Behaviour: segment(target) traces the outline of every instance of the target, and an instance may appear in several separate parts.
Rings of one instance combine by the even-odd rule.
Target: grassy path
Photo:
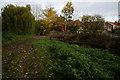
[[[37,36],[29,39],[27,39],[20,41],[19,41],[15,43],[3,46],[3,61],[2,59],[3,65],[3,78],[10,78],[8,77],[12,78],[16,78],[14,77],[19,78],[27,78],[27,74],[29,74],[29,72],[37,73],[35,72],[37,71],[27,71],[30,69],[27,69],[29,65],[30,66],[31,64],[34,65],[36,64],[31,63],[28,61],[26,61],[31,59],[32,61],[32,57],[34,60],[35,56],[36,55],[31,55],[33,54],[35,49],[34,49],[32,45],[32,41],[40,38],[44,37],[46,36]]]
[[[120,80],[119,74],[117,73],[120,73],[120,58],[111,54],[106,50],[102,50],[85,46],[80,46],[59,41],[51,40],[50,40],[46,38],[42,38],[45,36],[39,36],[35,37],[17,42],[16,43],[5,46],[3,46],[3,78],[27,78],[31,79],[32,78],[36,78],[40,80]]]

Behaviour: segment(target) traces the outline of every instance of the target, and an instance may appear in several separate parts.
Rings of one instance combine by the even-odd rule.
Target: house
[[[105,25],[105,29],[108,31],[112,31],[114,34],[114,32],[116,29],[120,29],[120,23],[116,22],[106,22]]]

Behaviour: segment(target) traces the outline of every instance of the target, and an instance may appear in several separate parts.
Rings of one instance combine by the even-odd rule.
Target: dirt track
[[[31,43],[33,40],[45,37],[47,36],[37,36],[29,39],[28,39],[16,42],[16,43],[11,44],[3,46],[2,50],[3,54],[2,52],[3,56],[3,61],[2,59],[3,65],[3,78],[5,78],[9,77],[7,78],[11,77],[9,78],[13,77],[13,75],[9,76],[11,75],[7,76],[6,74],[12,74],[12,72],[17,74],[16,77],[23,78],[27,78],[28,71],[27,70],[27,66],[31,65],[29,64],[31,63],[27,62],[27,59],[31,58],[29,57],[31,52],[33,53],[34,51],[34,49]],[[17,65],[18,68],[15,69],[19,71],[16,72],[13,68],[13,70],[9,69],[8,68],[15,65]],[[9,58],[13,58],[15,59],[11,59],[9,62]],[[7,71],[6,68],[9,70],[11,71]]]
[[[4,45],[2,46],[3,52],[6,50],[16,50],[17,49],[18,50],[23,47],[24,47],[28,44],[32,42],[30,41],[36,40],[34,39],[43,38],[47,36],[37,36],[32,38],[19,41],[12,44]]]

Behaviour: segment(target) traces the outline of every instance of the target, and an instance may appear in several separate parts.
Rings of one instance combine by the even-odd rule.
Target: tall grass
[[[47,78],[51,78],[57,80],[55,79],[68,80],[118,80],[120,79],[119,75],[120,71],[120,58],[111,54],[106,50],[102,50],[102,52],[100,49],[90,48],[85,46],[81,46],[75,45],[74,44],[70,45],[69,43],[66,43],[58,41],[51,40],[45,39],[39,39],[34,42],[35,46],[35,48],[37,48],[36,54],[38,54],[40,56],[44,56],[44,64],[45,62],[47,67],[48,68],[44,67],[43,68],[45,72],[42,72],[43,74],[47,72],[48,73],[46,77]]]
[[[4,45],[12,43],[25,39],[31,38],[35,35],[28,34],[30,35],[17,35],[13,33],[7,32],[3,32],[2,35],[2,44]]]

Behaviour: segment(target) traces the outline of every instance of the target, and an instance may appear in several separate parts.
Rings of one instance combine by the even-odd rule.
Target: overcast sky
[[[117,21],[118,19],[118,4],[119,0],[98,0],[100,1],[96,0],[2,0],[0,4],[0,7],[2,7],[8,4],[12,4],[22,6],[26,6],[24,5],[29,4],[33,7],[37,6],[35,5],[42,7],[40,8],[45,8],[47,6],[51,6],[55,8],[55,10],[59,13],[57,14],[61,14],[61,10],[65,5],[68,1],[69,1],[73,2],[74,10],[75,8],[74,15],[74,19],[77,19],[83,15],[87,14],[90,15],[98,14],[103,16],[104,17],[106,21]]]

